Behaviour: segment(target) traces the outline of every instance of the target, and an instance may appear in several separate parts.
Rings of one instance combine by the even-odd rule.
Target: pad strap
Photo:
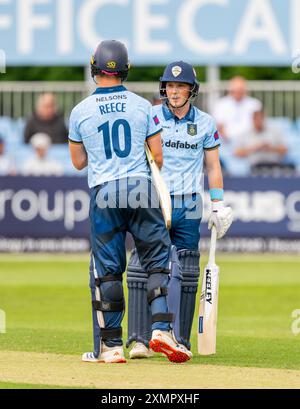
[[[94,310],[98,311],[107,312],[120,312],[124,311],[125,307],[125,302],[123,299],[121,302],[117,302],[99,301],[92,301],[92,305],[94,309]]]
[[[163,296],[167,296],[168,292],[168,289],[165,287],[159,287],[149,291],[149,292],[147,296],[147,300],[150,305],[154,299],[155,301],[155,299]]]
[[[169,323],[173,322],[174,318],[173,314],[167,313],[157,313],[152,316],[152,324],[154,324],[156,322],[165,322]]]
[[[104,328],[101,328],[101,337],[103,341],[112,339],[117,338],[122,338],[122,329],[121,327],[119,328],[112,328],[108,329]]]
[[[107,276],[95,278],[95,283],[97,287],[100,287],[101,283],[115,281],[122,281],[123,277],[122,275],[107,275]]]

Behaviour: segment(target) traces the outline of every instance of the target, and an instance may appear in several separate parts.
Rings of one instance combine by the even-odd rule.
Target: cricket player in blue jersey
[[[113,40],[106,40],[99,45],[91,61],[92,76],[98,86],[95,92],[76,106],[71,113],[70,122],[69,145],[73,164],[78,170],[88,167],[88,181],[91,193],[90,210],[91,239],[90,286],[91,290],[94,343],[94,351],[83,353],[82,360],[86,362],[126,363],[122,343],[122,331],[121,324],[125,307],[122,282],[122,275],[126,268],[125,234],[128,230],[133,236],[141,265],[147,276],[147,295],[151,306],[152,328],[152,348],[157,352],[163,352],[171,362],[185,362],[192,356],[185,346],[178,344],[175,338],[179,336],[179,305],[181,282],[181,271],[176,249],[171,243],[158,202],[156,191],[152,187],[144,147],[146,141],[158,166],[162,166],[161,126],[149,102],[126,89],[121,83],[126,80],[129,68],[127,49],[121,42]]]
[[[192,102],[198,94],[199,86],[194,68],[189,64],[181,61],[168,64],[160,81],[160,94],[165,103],[152,109],[157,116],[163,129],[162,133],[164,164],[162,168],[162,174],[169,187],[173,206],[172,223],[170,234],[172,244],[176,246],[182,269],[182,279],[180,309],[180,335],[176,340],[191,350],[190,338],[195,306],[196,295],[200,273],[199,266],[200,254],[198,248],[203,205],[203,163],[205,159],[212,205],[209,227],[216,226],[218,238],[223,237],[232,223],[232,209],[223,205],[223,180],[219,157],[220,139],[214,119],[206,113],[193,106]],[[129,292],[128,338],[127,346],[134,342],[133,347],[130,352],[130,359],[138,358],[151,357],[152,352],[149,348],[150,330],[150,321],[149,308],[147,304],[146,275],[141,266],[139,260],[138,253],[134,250],[128,266],[127,277]]]

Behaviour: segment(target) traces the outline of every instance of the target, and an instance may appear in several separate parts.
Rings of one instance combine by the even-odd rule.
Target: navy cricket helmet
[[[128,53],[126,48],[124,44],[119,41],[115,40],[105,40],[100,43],[91,59],[91,73],[92,77],[102,74],[113,75],[120,77],[122,81],[125,81],[127,78],[130,65],[128,58]]]
[[[195,70],[191,64],[181,61],[177,61],[179,62],[174,62],[168,65],[165,69],[163,75],[160,79],[160,95],[165,98],[167,97],[166,92],[166,82],[177,82],[189,84],[191,85],[191,98],[197,97],[199,90],[199,82],[197,81],[196,74]]]

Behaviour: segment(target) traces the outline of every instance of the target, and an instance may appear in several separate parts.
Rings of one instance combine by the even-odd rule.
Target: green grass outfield
[[[103,374],[111,379],[111,388],[165,387],[172,388],[175,382],[169,374],[176,374],[183,379],[176,387],[217,387],[230,386],[226,367],[232,371],[232,387],[246,387],[251,386],[272,387],[272,374],[276,374],[273,387],[285,386],[300,387],[300,336],[292,333],[292,312],[300,309],[300,257],[272,255],[219,255],[220,277],[217,354],[211,357],[199,357],[196,352],[196,318],[194,324],[192,342],[193,360],[183,365],[174,365],[159,356],[147,361],[131,361],[126,365],[90,365],[79,362],[82,352],[91,350],[92,345],[90,299],[88,285],[88,256],[0,255],[0,309],[6,312],[7,330],[5,334],[0,334],[0,388],[36,385],[83,387],[108,387],[101,379]],[[150,371],[163,372],[164,376],[158,385],[149,379]],[[203,381],[206,375],[205,368],[219,375],[209,383]],[[126,315],[123,321],[124,337],[127,330],[127,320]],[[263,368],[257,372],[251,373],[255,368]],[[203,270],[206,258],[200,263]]]

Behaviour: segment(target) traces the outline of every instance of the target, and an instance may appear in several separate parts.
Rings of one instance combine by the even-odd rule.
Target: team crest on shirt
[[[187,131],[190,136],[194,136],[197,135],[197,125],[195,124],[187,124]]]

